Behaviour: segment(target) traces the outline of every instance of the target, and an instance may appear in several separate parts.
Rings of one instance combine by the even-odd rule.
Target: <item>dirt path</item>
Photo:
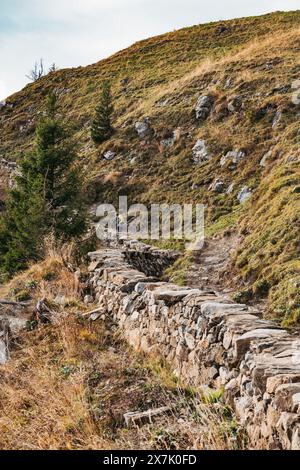
[[[206,241],[203,250],[194,255],[194,261],[187,274],[187,285],[197,288],[213,290],[218,293],[228,293],[233,291],[226,282],[226,271],[229,267],[231,256],[238,246],[239,242],[239,237],[235,234],[230,234],[230,235],[219,237]]]
[[[237,234],[233,234],[220,236],[206,241],[203,249],[194,255],[194,262],[190,267],[186,277],[186,282],[188,286],[195,288],[212,291],[219,295],[224,295],[230,296],[242,288],[234,286],[234,278],[231,265],[232,255],[239,246],[240,240]],[[258,300],[254,299],[247,303],[255,308],[257,312],[263,312],[267,307],[267,299]]]

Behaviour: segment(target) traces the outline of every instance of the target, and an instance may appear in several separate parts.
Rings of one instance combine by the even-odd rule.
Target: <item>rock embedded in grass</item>
[[[238,200],[241,204],[245,202],[251,197],[252,193],[252,191],[247,187],[249,186],[244,186],[240,191],[237,196]]]
[[[209,186],[209,190],[218,193],[222,193],[225,189],[225,183],[219,179],[217,179]]]
[[[6,344],[4,340],[0,338],[0,365],[4,365],[7,361],[8,359],[8,353]],[[2,333],[4,332],[0,332],[0,336]]]
[[[235,96],[234,96],[229,102],[227,107],[229,112],[233,113],[236,112],[241,109],[243,104],[242,99],[243,98],[239,95]]]
[[[85,305],[90,304],[94,302],[94,300],[93,296],[89,295],[86,295],[84,298],[84,303],[87,304]]]
[[[163,139],[161,141],[161,145],[165,148],[167,148],[172,147],[179,138],[180,134],[180,129],[175,129],[172,133]]]
[[[117,154],[113,151],[110,150],[106,152],[103,155],[103,159],[107,161],[111,161],[115,159],[116,155]]]
[[[245,152],[244,152],[241,150],[233,150],[228,152],[223,156],[220,161],[220,165],[223,166],[228,162],[231,162],[232,166],[232,168],[235,168],[238,163],[245,157]]]
[[[196,119],[200,121],[205,121],[208,117],[211,111],[214,104],[214,97],[211,95],[205,95],[199,97],[195,108],[196,115]]]
[[[272,129],[275,129],[277,127],[281,120],[282,116],[282,115],[281,111],[277,111],[274,117],[272,124]]]
[[[266,153],[265,153],[260,162],[260,166],[265,167],[266,167],[269,159],[272,155],[272,150],[270,150]]]
[[[150,123],[149,118],[145,118],[143,119],[145,120],[136,122],[134,126],[139,138],[144,139],[152,135],[153,134],[153,130]]]
[[[207,161],[211,159],[211,155],[208,150],[208,149],[204,140],[200,139],[198,139],[192,150],[193,154],[193,160],[194,164],[198,164]]]

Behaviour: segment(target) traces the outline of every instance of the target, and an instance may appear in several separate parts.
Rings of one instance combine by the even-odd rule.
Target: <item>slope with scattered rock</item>
[[[166,202],[200,202],[206,204],[207,238],[229,231],[240,240],[227,272],[241,300],[268,299],[268,315],[287,324],[297,324],[300,313],[299,284],[300,280],[299,213],[299,103],[298,96],[300,11],[284,13],[278,12],[264,16],[219,22],[187,28],[143,41],[107,59],[90,66],[53,72],[8,98],[0,111],[0,155],[7,160],[17,161],[31,147],[37,120],[44,110],[44,98],[50,90],[55,90],[60,99],[61,110],[72,124],[81,149],[81,159],[86,167],[87,189],[91,206],[100,202],[117,203],[118,196],[126,194],[131,202],[149,203]],[[90,138],[89,129],[103,79],[111,80],[115,109],[114,122],[115,132],[111,139],[100,146],[94,146]]]

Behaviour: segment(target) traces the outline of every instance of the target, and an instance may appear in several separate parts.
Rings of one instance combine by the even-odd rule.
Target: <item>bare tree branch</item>
[[[26,75],[27,78],[33,82],[34,82],[40,79],[45,74],[44,67],[44,62],[42,58],[41,58],[39,62],[35,62],[34,67],[30,72],[29,75]]]

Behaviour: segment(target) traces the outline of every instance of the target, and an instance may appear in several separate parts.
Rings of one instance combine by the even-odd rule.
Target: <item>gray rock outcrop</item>
[[[273,129],[275,129],[278,125],[280,122],[282,118],[282,114],[281,111],[277,111],[273,119],[272,126]]]
[[[139,137],[139,138],[144,139],[151,136],[153,134],[153,130],[151,126],[149,118],[144,118],[144,120],[136,122],[135,125],[135,129]]]
[[[106,151],[103,155],[103,159],[107,161],[111,161],[115,159],[116,155],[117,154],[113,151],[109,150],[110,151]]]
[[[196,119],[200,121],[205,121],[208,117],[209,116],[211,111],[214,104],[214,97],[211,95],[203,95],[205,96],[200,96],[195,107]]]
[[[239,150],[233,150],[228,152],[221,158],[220,163],[220,165],[223,166],[228,163],[229,161],[233,169],[234,168],[235,168],[240,161],[245,157],[245,153],[243,151]]]
[[[206,144],[204,140],[200,139],[198,139],[192,150],[193,156],[193,162],[194,164],[198,164],[211,159],[211,156],[209,152]]]
[[[1,339],[1,331],[0,333],[0,365],[1,365],[5,364],[8,360],[8,350],[6,342],[2,337]]]
[[[212,191],[217,192],[215,193],[220,193],[224,192],[225,188],[225,184],[222,180],[218,179],[217,179],[209,186],[209,190]]]
[[[12,339],[18,336],[20,332],[26,328],[27,323],[27,319],[22,316],[13,316],[10,314],[3,313],[3,301],[1,301],[0,326],[0,364],[5,364],[9,360],[10,354],[9,352]]]
[[[260,166],[265,167],[267,166],[267,163],[269,159],[272,155],[272,150],[269,151],[265,154],[264,155],[260,161]]]
[[[4,170],[7,173],[8,177],[8,185],[11,189],[13,187],[15,183],[14,181],[14,177],[20,173],[18,170],[16,162],[9,161],[4,158],[0,156],[0,170]]]
[[[228,102],[228,106],[227,107],[229,112],[233,113],[239,111],[242,107],[243,105],[242,98],[240,95],[236,95]]]
[[[179,140],[180,136],[180,128],[176,129],[169,135],[163,139],[161,140],[161,144],[164,148],[168,148],[172,147],[175,143],[175,142]]]

